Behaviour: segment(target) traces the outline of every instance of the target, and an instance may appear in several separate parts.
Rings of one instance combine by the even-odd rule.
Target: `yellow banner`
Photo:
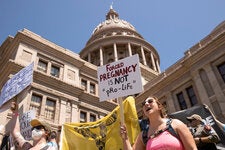
[[[61,150],[121,150],[123,149],[123,145],[122,140],[120,134],[120,109],[118,105],[110,114],[101,119],[96,121],[97,122],[77,123],[67,123],[63,124],[61,139]],[[135,101],[133,97],[128,97],[123,101],[124,113],[124,117],[125,123],[127,127],[129,139],[132,144],[133,144],[137,136],[140,131],[139,123],[138,122],[138,118],[135,105]]]

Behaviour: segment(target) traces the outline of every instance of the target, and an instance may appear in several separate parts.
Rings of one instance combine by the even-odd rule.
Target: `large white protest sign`
[[[15,96],[23,90],[32,83],[33,79],[33,69],[34,63],[31,63],[31,64],[21,70],[17,73],[10,79],[5,83],[1,91],[0,100],[0,107],[6,102]]]
[[[98,76],[99,92],[100,101],[102,101],[117,98],[134,94],[142,92],[143,88],[141,80],[141,75],[139,63],[139,58],[137,54],[130,57],[125,58],[109,64],[99,67],[98,68],[97,72]]]
[[[20,127],[21,133],[26,140],[31,140],[32,138],[31,130],[32,126],[30,125],[30,121],[34,118],[35,118],[36,113],[35,110],[32,110],[28,111],[24,113],[20,116],[19,117]]]

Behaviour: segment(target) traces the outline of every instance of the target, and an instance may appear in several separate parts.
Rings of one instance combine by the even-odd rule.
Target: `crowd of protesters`
[[[200,115],[196,114],[191,115],[186,118],[188,120],[188,124],[184,124],[184,123],[177,119],[172,119],[168,117],[164,110],[165,109],[156,97],[149,97],[142,102],[142,108],[144,115],[144,119],[140,121],[141,132],[139,134],[134,144],[132,146],[128,139],[128,132],[126,128],[126,125],[122,124],[120,130],[125,150],[155,150],[159,149],[174,150],[183,150],[183,149],[187,150],[191,149],[206,150],[211,150],[218,149],[216,145],[221,140],[211,125],[205,123],[205,122]],[[216,124],[220,127],[223,132],[225,131],[225,125],[216,118],[210,110],[206,104],[204,107],[210,111],[214,119]]]
[[[168,118],[165,109],[156,97],[149,97],[142,102],[142,107],[144,118],[140,123],[141,131],[137,137],[135,142],[132,146],[128,138],[128,131],[125,124],[121,124],[120,132],[124,147],[124,150],[155,150],[159,149],[176,150],[205,150],[209,149],[212,150],[217,149],[216,144],[221,140],[213,128],[209,125],[205,123],[200,115],[196,114],[191,115],[185,118],[188,120],[188,124],[184,124],[181,120],[172,118]],[[12,149],[13,145],[15,149],[30,150],[38,149],[41,150],[59,150],[59,135],[61,131],[61,128],[58,128],[58,134],[56,131],[52,130],[50,125],[46,121],[35,118],[30,121],[30,125],[32,126],[32,141],[28,141],[24,139],[20,132],[20,128],[18,108],[18,104],[14,102],[11,103],[12,118],[10,122],[11,129],[10,134],[12,136],[5,135],[1,142],[0,150],[5,150]],[[220,128],[225,133],[225,124],[219,121],[213,114],[210,110],[207,105],[204,106],[210,111],[216,123]]]

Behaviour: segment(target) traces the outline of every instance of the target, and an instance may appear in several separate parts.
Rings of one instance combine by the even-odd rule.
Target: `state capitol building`
[[[0,89],[13,75],[32,62],[34,63],[33,81],[31,85],[12,99],[19,103],[21,113],[30,110],[36,110],[36,117],[46,120],[56,129],[60,125],[66,122],[88,122],[97,120],[103,117],[113,110],[118,104],[117,99],[99,102],[97,72],[97,67],[137,54],[139,57],[142,81],[144,92],[135,95],[137,112],[139,117],[142,117],[141,103],[144,99],[151,95],[157,96],[166,108],[168,114],[189,108],[199,104],[207,104],[216,116],[223,122],[225,122],[225,27],[225,21],[220,24],[211,31],[207,36],[191,47],[184,54],[177,62],[162,72],[160,69],[160,57],[156,49],[138,33],[133,25],[126,21],[119,18],[119,14],[111,7],[106,15],[106,19],[96,27],[83,49],[77,54],[54,43],[26,29],[17,32],[14,37],[10,36],[0,45]],[[10,101],[3,106],[0,118],[0,124],[5,124],[11,119],[11,112],[9,109]]]

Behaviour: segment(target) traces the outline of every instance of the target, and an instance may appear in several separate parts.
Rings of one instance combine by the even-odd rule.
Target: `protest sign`
[[[17,73],[10,79],[6,82],[2,88],[0,98],[0,107],[9,100],[15,96],[23,90],[32,83],[33,79],[33,69],[34,63],[31,63],[31,64],[21,70]]]
[[[31,130],[32,126],[31,127],[30,122],[34,117],[35,119],[35,114],[36,114],[35,110],[32,110],[28,111],[24,113],[20,116],[19,117],[20,127],[21,133],[26,140],[31,140],[32,138],[31,134]]]
[[[99,66],[97,70],[99,89],[99,93],[100,101],[102,101],[116,98],[130,95],[142,92],[143,89],[141,79],[141,75],[139,63],[139,58],[137,54],[132,56],[131,56],[117,61],[100,67]]]

